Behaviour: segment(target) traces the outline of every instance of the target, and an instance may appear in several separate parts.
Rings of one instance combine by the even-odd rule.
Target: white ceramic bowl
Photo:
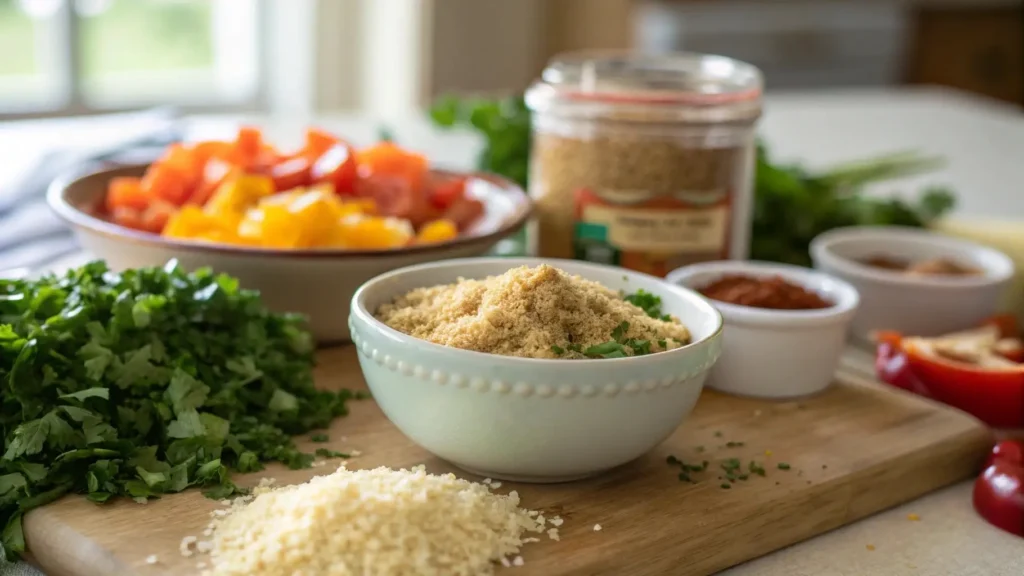
[[[667,438],[689,414],[700,394],[707,372],[719,357],[722,321],[717,311],[700,295],[646,275],[612,267],[571,261],[525,258],[479,258],[423,264],[386,273],[363,285],[352,298],[350,327],[366,382],[384,413],[409,438],[436,455],[464,469],[483,476],[529,482],[561,482],[589,476],[636,459]],[[674,350],[640,357],[592,360],[530,359],[500,356],[442,346],[395,331],[372,316],[377,307],[415,288],[455,282],[459,277],[478,278],[501,274],[513,267],[545,263],[629,293],[642,288],[663,298],[663,310],[678,317],[692,332],[694,343]]]
[[[691,265],[673,271],[667,275],[666,281],[697,290],[726,275],[736,274],[755,277],[781,276],[785,280],[817,293],[826,300],[835,303],[831,308],[812,310],[775,310],[736,305],[710,300],[723,316],[725,326],[722,356],[709,377],[708,386],[717,390],[743,396],[780,399],[807,396],[824,390],[831,382],[845,345],[848,326],[858,306],[859,300],[857,290],[847,283],[822,273],[801,267],[762,262],[742,261],[720,261]]]
[[[467,193],[484,202],[484,215],[455,241],[391,250],[277,250],[185,241],[129,229],[109,222],[97,215],[106,193],[107,183],[115,176],[140,176],[147,166],[137,165],[57,180],[49,189],[48,201],[52,209],[72,227],[81,245],[90,253],[105,260],[113,270],[147,266],[159,266],[174,258],[187,270],[207,266],[238,278],[243,287],[260,291],[266,304],[275,311],[302,313],[308,317],[310,330],[319,344],[349,341],[347,305],[357,288],[364,282],[384,272],[409,265],[441,259],[482,255],[523,226],[530,212],[530,201],[518,186],[499,177],[481,174],[468,175]]]
[[[845,280],[857,288],[861,297],[861,306],[851,325],[852,336],[860,340],[870,340],[874,331],[881,330],[894,330],[913,335],[933,336],[969,328],[997,312],[1002,295],[1011,282],[1015,266],[1009,257],[995,249],[921,229],[898,227],[850,227],[837,229],[821,234],[812,241],[810,251],[815,268]],[[865,265],[857,261],[873,256],[887,256],[914,261],[942,257],[951,258],[958,263],[975,266],[983,271],[983,275],[956,277],[930,276],[910,276]]]

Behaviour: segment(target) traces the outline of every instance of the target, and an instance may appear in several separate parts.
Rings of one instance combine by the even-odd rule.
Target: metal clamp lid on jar
[[[761,115],[762,73],[754,66],[728,57],[690,53],[651,55],[633,53],[588,51],[558,55],[547,66],[539,79],[526,92],[526,104],[532,111],[562,116],[635,122],[692,122],[696,123],[753,122]]]

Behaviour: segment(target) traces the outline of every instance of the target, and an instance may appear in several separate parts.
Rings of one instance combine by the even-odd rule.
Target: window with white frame
[[[260,106],[264,97],[262,88],[263,56],[258,38],[265,19],[265,0],[0,0],[0,116],[69,114],[132,108],[160,104],[172,104],[195,110],[250,109]]]

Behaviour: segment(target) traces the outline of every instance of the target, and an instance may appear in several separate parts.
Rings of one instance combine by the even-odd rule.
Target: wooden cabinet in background
[[[917,10],[908,64],[908,82],[916,84],[935,84],[949,86],[992,97],[1024,106],[1024,9],[1018,5],[1001,8],[926,9]]]

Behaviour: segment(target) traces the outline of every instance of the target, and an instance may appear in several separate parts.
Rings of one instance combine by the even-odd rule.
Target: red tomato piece
[[[484,213],[484,207],[482,203],[475,199],[460,197],[455,200],[445,211],[443,217],[455,223],[461,232],[465,229]]]
[[[189,192],[198,183],[202,170],[202,165],[198,163],[198,159],[193,150],[181,144],[176,143],[169,146],[163,156],[158,162],[172,168],[180,174],[185,187]]]
[[[133,229],[141,230],[144,228],[140,211],[136,209],[122,206],[114,209],[111,214],[111,218],[116,224]]]
[[[283,160],[270,168],[269,175],[273,180],[276,191],[281,192],[309,185],[311,181],[311,172],[312,164],[308,157],[300,155]]]
[[[248,126],[244,126],[239,129],[234,145],[235,149],[242,158],[253,159],[257,157],[264,147],[262,133],[259,128]]]
[[[188,199],[187,203],[199,206],[203,206],[221,184],[230,177],[242,173],[241,169],[223,160],[216,158],[212,158],[206,163],[201,180]]]
[[[463,197],[465,193],[466,179],[461,177],[434,177],[429,180],[427,194],[432,204],[440,210],[445,210],[450,206],[458,199]]]
[[[412,188],[411,183],[406,179],[399,176],[389,175],[378,175],[367,178],[360,178],[357,184],[357,192],[359,196],[373,199],[379,215],[407,219],[415,227],[437,218],[439,212],[426,201],[425,197]]]
[[[190,192],[185,185],[186,176],[172,166],[161,163],[155,163],[149,167],[141,182],[142,189],[148,195],[154,198],[160,198],[169,202],[176,206],[183,204]]]
[[[218,141],[205,141],[197,143],[193,146],[193,153],[200,165],[205,166],[209,160],[216,159],[235,162],[237,155],[235,151],[235,146],[232,142]]]
[[[402,177],[408,181],[413,190],[420,192],[427,176],[429,167],[426,157],[403,149],[391,142],[382,142],[360,152],[357,159],[359,177],[366,178],[376,175],[386,175]]]
[[[150,201],[150,199],[143,190],[140,179],[133,177],[117,177],[111,179],[108,185],[108,190],[105,203],[108,213],[112,213],[118,208],[122,208],[126,207],[138,210],[144,209]]]
[[[155,200],[142,212],[140,217],[141,221],[140,223],[143,230],[157,234],[161,233],[172,215],[177,211],[176,207],[167,202],[160,200]]]
[[[301,154],[308,157],[312,161],[314,161],[340,142],[340,140],[332,134],[317,128],[311,127],[306,129],[305,142]]]
[[[329,183],[333,185],[336,193],[340,195],[351,195],[355,193],[357,174],[357,165],[354,150],[346,144],[338,142],[317,158],[310,171],[310,177],[313,183]]]
[[[267,175],[269,176],[275,167],[290,158],[279,153],[273,148],[265,145],[255,156],[243,160],[240,164],[241,168],[248,173]]]

